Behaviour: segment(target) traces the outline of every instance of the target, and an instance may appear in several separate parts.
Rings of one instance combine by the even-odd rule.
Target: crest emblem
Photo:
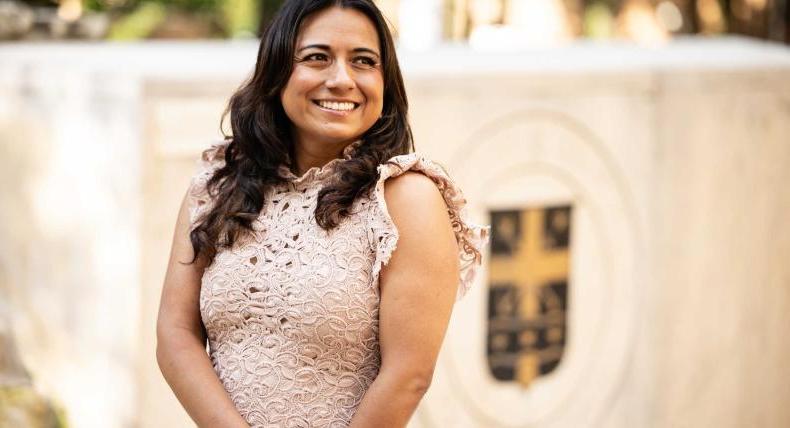
[[[492,375],[499,381],[515,381],[526,387],[538,377],[550,373],[560,364],[564,351],[567,329],[568,289],[570,245],[571,205],[517,210],[491,211],[492,232],[489,271],[487,358]]]

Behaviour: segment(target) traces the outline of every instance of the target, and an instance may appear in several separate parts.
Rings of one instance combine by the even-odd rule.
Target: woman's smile
[[[319,109],[332,115],[343,117],[346,116],[355,111],[359,108],[360,104],[355,102],[345,101],[319,100],[313,100],[313,102]]]

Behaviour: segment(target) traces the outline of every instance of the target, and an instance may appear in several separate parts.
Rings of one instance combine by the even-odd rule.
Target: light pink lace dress
[[[348,146],[341,157],[296,177],[286,168],[281,169],[292,181],[267,190],[261,215],[254,223],[254,237],[217,254],[214,261],[204,272],[200,297],[200,311],[208,336],[210,357],[218,376],[243,417],[254,427],[346,427],[381,366],[378,340],[379,272],[389,259],[398,242],[398,233],[387,211],[383,194],[384,180],[408,170],[418,171],[433,179],[445,198],[459,245],[461,276],[457,300],[471,287],[490,229],[470,223],[462,209],[466,203],[460,190],[439,165],[415,153],[393,157],[393,165],[383,164],[378,167],[380,178],[371,194],[359,198],[352,206],[351,213],[335,230],[326,233],[314,220],[317,193],[330,177],[335,166],[349,158],[359,141]],[[190,215],[193,223],[212,205],[204,185],[214,171],[224,164],[225,143],[219,143],[204,151],[190,189]]]

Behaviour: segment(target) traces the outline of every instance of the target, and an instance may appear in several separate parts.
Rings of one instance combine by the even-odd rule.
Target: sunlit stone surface
[[[560,202],[574,205],[569,341],[560,367],[527,388],[494,382],[485,365],[486,274],[455,310],[432,386],[413,419],[412,427],[575,426],[790,426],[790,335],[790,266],[785,261],[790,251],[790,194],[784,188],[790,180],[790,54],[786,48],[738,39],[689,40],[645,51],[626,44],[574,44],[560,49],[504,53],[473,53],[461,48],[402,54],[418,150],[445,164],[465,191],[474,218],[487,223],[487,210]],[[227,98],[254,64],[255,43],[160,43],[139,44],[3,45],[0,49],[0,245],[0,309],[11,322],[21,358],[42,394],[62,406],[72,427],[193,427],[159,373],[154,359],[156,310],[177,209],[200,150],[218,137],[219,117]]]

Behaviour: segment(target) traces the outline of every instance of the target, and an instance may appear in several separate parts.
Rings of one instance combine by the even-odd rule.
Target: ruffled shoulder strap
[[[211,144],[211,146],[203,151],[196,163],[195,171],[191,179],[188,194],[188,204],[190,223],[193,227],[201,216],[210,209],[212,200],[208,193],[206,185],[209,180],[217,170],[224,166],[225,162],[225,152],[229,142],[225,141],[219,141]]]
[[[399,233],[387,210],[384,195],[384,183],[387,178],[398,176],[409,170],[422,173],[434,181],[441,193],[446,204],[459,249],[460,273],[460,282],[456,297],[456,301],[464,297],[473,284],[474,279],[482,263],[482,255],[490,236],[490,226],[477,225],[471,222],[465,208],[467,202],[460,189],[441,165],[417,153],[411,153],[394,157],[377,167],[379,176],[373,192],[374,205],[371,231],[377,249],[372,274],[377,282],[382,267],[387,264],[397,245]]]

